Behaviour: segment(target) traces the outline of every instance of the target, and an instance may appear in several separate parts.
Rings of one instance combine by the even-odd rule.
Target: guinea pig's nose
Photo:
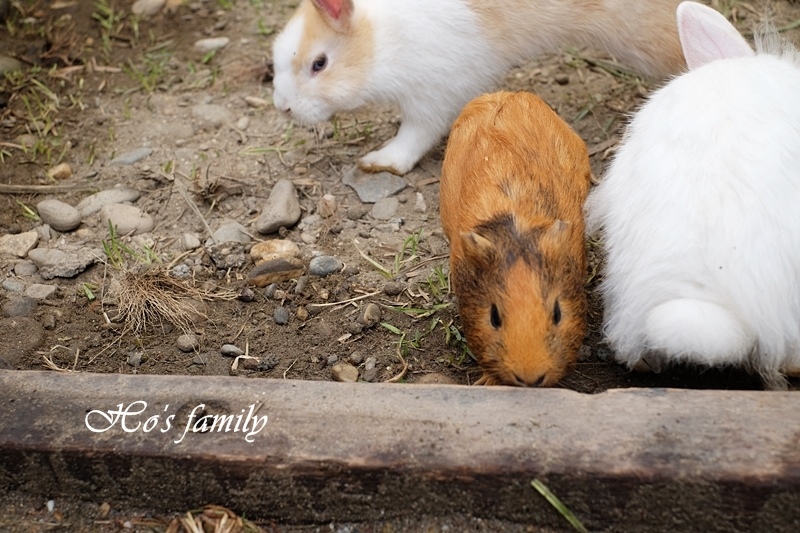
[[[533,381],[528,381],[521,378],[517,375],[513,374],[515,381],[518,386],[527,387],[540,387],[544,382],[546,378],[546,374],[541,375],[540,377]]]

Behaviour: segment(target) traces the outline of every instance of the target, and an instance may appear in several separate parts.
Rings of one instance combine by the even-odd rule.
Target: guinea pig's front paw
[[[382,149],[367,154],[359,160],[358,165],[360,169],[366,172],[376,173],[386,171],[401,176],[409,172],[416,164],[416,160],[410,160],[405,154],[399,153],[391,146],[387,146]]]
[[[472,384],[478,386],[488,386],[501,385],[502,383],[494,376],[485,372],[484,372],[482,376]]]

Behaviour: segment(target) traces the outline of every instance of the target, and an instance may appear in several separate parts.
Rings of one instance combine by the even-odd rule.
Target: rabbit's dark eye
[[[490,316],[491,325],[496,329],[501,328],[502,322],[497,306],[493,304],[491,307]]]
[[[558,301],[557,299],[554,306],[553,315],[553,324],[557,326],[560,322],[562,316],[560,306]]]
[[[324,54],[315,59],[312,65],[312,72],[317,73],[323,70],[327,65],[327,56]]]

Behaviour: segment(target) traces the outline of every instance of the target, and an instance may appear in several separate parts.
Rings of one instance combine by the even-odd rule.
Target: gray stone
[[[377,379],[378,375],[378,369],[373,367],[374,368],[365,369],[362,377],[363,381],[369,382],[373,382]]]
[[[180,351],[188,353],[197,350],[199,347],[199,341],[196,335],[192,334],[183,334],[178,337],[176,343],[177,346]]]
[[[244,117],[239,118],[235,124],[236,129],[243,131],[246,130],[249,126],[250,122],[250,118],[246,116],[242,116]]]
[[[395,197],[389,197],[387,198],[382,198],[375,203],[370,213],[372,217],[378,220],[390,220],[395,214],[399,206],[399,200]]]
[[[143,361],[143,352],[129,352],[127,356],[127,364],[135,368],[139,367]]]
[[[76,207],[82,214],[84,218],[99,211],[104,205],[113,204],[117,204],[136,201],[140,195],[140,191],[126,187],[120,187],[97,192],[85,198],[78,203]]]
[[[192,360],[192,364],[199,365],[206,365],[208,361],[210,358],[210,354],[206,353],[200,353],[202,354],[197,354]]]
[[[406,188],[408,184],[403,178],[387,172],[383,172],[375,174],[370,173],[366,173],[354,167],[345,172],[343,177],[342,182],[354,189],[362,202],[367,203],[374,203],[381,199],[394,195]]]
[[[225,221],[213,234],[213,239],[216,244],[219,244],[227,242],[236,242],[244,244],[249,243],[251,239],[247,232],[246,228],[241,224],[235,221]]]
[[[7,317],[26,317],[33,313],[37,306],[37,300],[24,296],[12,298],[5,302],[2,307],[2,314]]]
[[[124,166],[125,165],[132,165],[152,154],[154,150],[148,147],[141,147],[119,155],[110,161],[110,165]]]
[[[187,251],[195,250],[200,247],[201,243],[199,239],[196,235],[189,233],[184,233],[181,238],[181,242],[180,242],[182,250]]]
[[[273,319],[276,324],[280,325],[284,325],[288,324],[289,320],[289,310],[282,306],[278,306],[274,311]]]
[[[427,210],[427,204],[423,195],[419,192],[416,193],[416,198],[414,207],[414,211],[420,213],[425,213]]]
[[[206,53],[218,50],[226,46],[230,41],[229,37],[224,37],[208,38],[200,39],[194,43],[194,48],[202,53]]]
[[[309,273],[316,276],[323,277],[342,270],[343,264],[340,260],[332,256],[319,256],[311,259],[309,266]]]
[[[230,344],[225,344],[221,347],[220,351],[223,356],[233,357],[241,355],[244,355],[244,351],[234,345]]]
[[[332,355],[327,358],[327,365],[330,366],[331,366],[337,363],[339,359],[337,355]]]
[[[256,228],[259,233],[266,234],[277,232],[281,227],[290,227],[297,223],[301,215],[301,210],[296,190],[292,182],[285,179],[281,179],[275,184],[265,205],[256,223]]]
[[[355,221],[361,219],[364,215],[370,211],[370,207],[360,204],[348,208],[346,216],[351,221]]]
[[[8,234],[0,236],[0,256],[6,256],[25,257],[36,245],[39,239],[38,231],[32,230],[27,232],[16,234]]]
[[[331,372],[332,376],[335,381],[344,382],[358,382],[358,369],[352,365],[345,363],[337,363],[332,367]]]
[[[377,358],[373,356],[370,356],[365,360],[364,367],[367,370],[375,368],[377,364]]]
[[[379,306],[371,302],[362,309],[362,312],[357,319],[358,323],[362,324],[367,327],[372,327],[380,321],[381,317],[381,310]]]
[[[23,63],[20,61],[14,58],[0,54],[0,77],[2,77],[5,73],[20,70],[23,68]]]
[[[143,16],[151,16],[157,14],[164,6],[167,0],[136,0],[131,7],[131,11],[134,15]]]
[[[387,282],[384,286],[383,292],[389,296],[395,296],[401,294],[405,288],[405,284],[401,282],[393,281],[391,282]]]
[[[193,116],[204,126],[215,129],[220,127],[225,124],[233,122],[234,118],[231,112],[222,106],[214,104],[199,104],[192,107],[191,111]]]
[[[47,280],[57,277],[71,278],[83,271],[91,264],[101,259],[103,255],[101,250],[89,247],[63,246],[59,249],[45,248],[38,248],[31,250],[28,256],[38,267],[40,276]]]
[[[25,289],[25,285],[21,280],[14,278],[7,278],[2,281],[2,286],[6,291],[14,293],[22,293]]]
[[[365,356],[363,352],[359,351],[354,351],[349,357],[350,362],[355,365],[359,365],[363,363],[365,358]]]
[[[26,277],[34,274],[39,270],[33,262],[28,260],[20,261],[14,266],[14,272],[17,276],[22,277]]]
[[[24,295],[27,297],[32,298],[36,300],[44,300],[48,298],[53,295],[57,291],[57,287],[53,285],[40,284],[36,283],[29,286],[25,291]]]
[[[192,271],[188,265],[182,263],[177,265],[170,270],[170,274],[175,277],[181,279],[186,279],[191,277]]]
[[[137,207],[126,204],[106,204],[101,208],[100,213],[101,219],[104,227],[108,226],[109,222],[116,227],[116,231],[117,235],[133,235],[147,233],[153,230],[155,225],[151,216],[145,213]]]
[[[37,204],[37,211],[43,222],[50,225],[54,230],[62,232],[70,231],[75,229],[80,225],[82,216],[80,211],[74,207],[70,205],[55,199],[48,199],[42,201]]]

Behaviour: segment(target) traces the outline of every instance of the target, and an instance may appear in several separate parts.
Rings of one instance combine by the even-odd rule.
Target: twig
[[[370,297],[375,296],[383,291],[379,290],[374,292],[366,294],[346,300],[334,302],[318,304],[309,304],[315,307],[326,307],[339,305],[352,303],[359,300]]]
[[[179,193],[194,212],[201,220],[208,233],[208,235],[212,242],[216,243],[213,238],[213,233],[210,227],[205,218],[200,211],[196,204],[189,196],[185,187],[177,180],[175,180],[175,184],[177,189]]]
[[[298,359],[296,358],[283,373],[283,379],[287,379],[287,377],[286,377],[288,372],[294,365],[297,361]]]
[[[385,381],[388,383],[396,382],[404,378],[407,372],[409,366],[407,361],[403,357],[401,354],[401,349],[402,343],[405,337],[405,333],[404,332],[398,342],[397,351],[397,356],[403,364],[403,368],[401,372],[395,376]]]

